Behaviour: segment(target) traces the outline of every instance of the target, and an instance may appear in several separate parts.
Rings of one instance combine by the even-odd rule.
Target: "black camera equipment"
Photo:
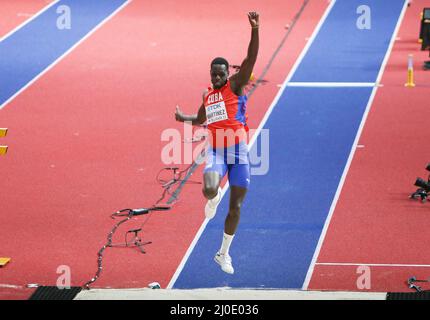
[[[430,191],[430,174],[427,180],[427,181],[419,177],[416,180],[414,185],[420,187],[415,192],[410,195],[411,200],[412,199],[418,199],[420,198],[422,202],[426,202],[428,196]],[[430,163],[429,163],[426,168],[427,171],[430,171]]]
[[[407,280],[407,284],[410,289],[413,289],[418,292],[423,292],[422,287],[414,283],[420,282],[418,283],[426,283],[430,282],[430,279],[426,280],[421,280],[417,279],[414,275]]]
[[[424,8],[422,14],[420,32],[421,50],[430,50],[430,12],[430,8]],[[429,71],[430,67],[430,61],[425,61],[424,64],[424,69]],[[429,57],[430,55],[430,51],[429,52]]]

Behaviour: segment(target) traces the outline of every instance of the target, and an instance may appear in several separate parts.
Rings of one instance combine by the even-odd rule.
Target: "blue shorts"
[[[248,188],[250,183],[250,171],[248,147],[246,143],[242,142],[231,147],[217,148],[209,147],[207,151],[206,165],[203,173],[210,172],[218,172],[222,179],[228,171],[228,177],[230,186],[236,186],[246,188]]]

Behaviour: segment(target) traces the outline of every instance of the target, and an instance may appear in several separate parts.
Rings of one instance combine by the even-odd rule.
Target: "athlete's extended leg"
[[[222,243],[220,249],[215,256],[215,261],[220,265],[222,270],[227,273],[232,274],[234,273],[234,269],[232,265],[232,260],[229,254],[229,249],[235,234],[240,218],[240,210],[247,191],[247,188],[235,186],[231,186],[230,198],[229,211],[227,216],[225,220],[225,225]]]
[[[229,235],[234,235],[236,231],[240,218],[240,211],[241,207],[246,195],[247,189],[242,187],[235,186],[231,186],[230,197],[229,211],[227,216],[225,222],[224,232]]]
[[[246,195],[250,180],[250,173],[248,165],[235,165],[230,167],[229,176],[229,181],[231,186],[230,197],[229,211],[225,221],[224,232],[221,247],[215,256],[215,260],[221,267],[224,272],[232,274],[234,273],[234,269],[232,265],[232,260],[229,254],[229,249],[235,234],[240,219],[241,207]]]

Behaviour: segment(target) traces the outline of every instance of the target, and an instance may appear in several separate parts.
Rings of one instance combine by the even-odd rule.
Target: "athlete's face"
[[[222,64],[213,64],[210,71],[211,79],[212,84],[215,89],[218,89],[225,85],[227,81],[229,73],[227,68],[226,65]]]

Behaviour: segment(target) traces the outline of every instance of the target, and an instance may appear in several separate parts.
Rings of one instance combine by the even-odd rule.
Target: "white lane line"
[[[317,88],[326,87],[330,88],[333,87],[372,87],[379,86],[379,84],[378,83],[366,82],[291,82],[287,83],[288,88],[289,87],[319,87]]]
[[[302,288],[303,290],[307,290],[313,273],[314,267],[320,252],[323,243],[334,211],[336,206],[350,166],[360,137],[369,112],[378,88],[379,87],[374,87],[370,97],[354,142],[340,181],[326,220],[315,251]],[[395,40],[407,9],[408,0],[405,0],[401,14],[400,14],[388,48],[377,77],[376,83],[380,83],[383,74],[390,55],[394,45]]]
[[[4,288],[17,289],[21,289],[24,287],[19,285],[4,284],[0,284],[0,288]]]
[[[314,265],[329,266],[363,266],[382,267],[430,267],[430,265],[416,264],[387,264],[367,263],[317,263]]]
[[[60,1],[61,0],[56,0],[48,5],[38,12],[36,14],[32,15],[32,17],[26,20],[2,37],[0,37],[0,43],[22,28],[29,23],[35,19],[46,11]]]
[[[304,48],[290,71],[285,80],[282,86],[279,90],[262,120],[254,135],[251,138],[249,144],[249,151],[253,145],[261,130],[267,121],[273,109],[282,95],[287,83],[289,82],[308,50],[322,26],[332,8],[337,0],[332,0],[315,29],[310,40],[306,44]],[[171,289],[174,285],[176,281],[183,269],[189,257],[198,241],[206,226],[209,221],[206,218],[201,226],[178,267],[166,288]],[[222,197],[228,189],[228,181],[222,190]]]
[[[114,16],[133,0],[128,0],[119,7],[107,17],[91,30],[82,38],[52,63],[36,76],[7,100],[2,104],[0,106],[0,110],[3,108],[21,93],[25,90],[46,73],[51,69],[64,58],[69,54],[78,46],[88,38],[96,31]]]

